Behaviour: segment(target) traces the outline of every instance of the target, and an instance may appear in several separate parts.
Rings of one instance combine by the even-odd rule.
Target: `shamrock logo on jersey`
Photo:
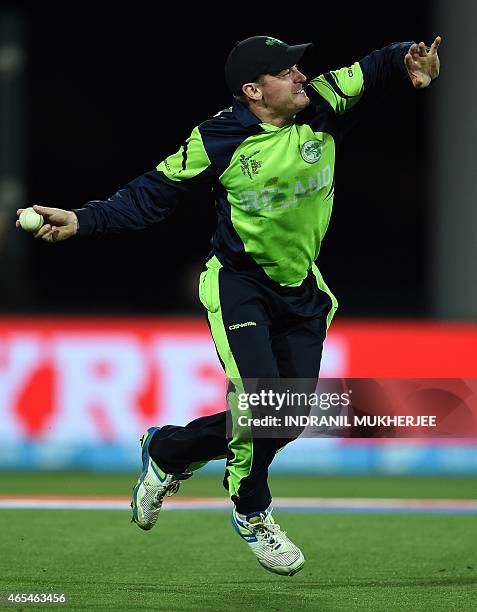
[[[305,142],[301,147],[301,155],[305,162],[310,163],[318,162],[322,155],[322,142],[315,140]]]
[[[265,44],[270,45],[277,45],[275,44],[283,45],[284,43],[278,39],[272,37],[268,37],[265,42]]]

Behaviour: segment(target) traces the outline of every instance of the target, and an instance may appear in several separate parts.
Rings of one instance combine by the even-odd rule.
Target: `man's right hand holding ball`
[[[77,233],[79,225],[77,217],[74,212],[60,209],[34,205],[33,208],[38,214],[43,216],[44,220],[44,224],[38,231],[34,233],[34,238],[40,238],[46,242],[56,242],[63,241],[73,236]],[[24,209],[17,209],[17,216],[18,218]],[[19,220],[16,220],[16,227],[21,227]]]

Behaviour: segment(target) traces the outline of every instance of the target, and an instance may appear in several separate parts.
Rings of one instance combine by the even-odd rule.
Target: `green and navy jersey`
[[[212,239],[210,257],[215,255],[223,266],[229,269],[257,274],[285,286],[298,286],[307,275],[317,257],[330,220],[333,203],[336,152],[343,136],[357,118],[357,110],[382,92],[392,81],[407,78],[404,57],[411,43],[395,43],[372,53],[350,66],[328,72],[311,80],[307,87],[310,105],[295,116],[291,124],[279,127],[264,123],[248,109],[238,102],[196,127],[179,150],[162,161],[156,169],[137,178],[106,201],[93,201],[77,211],[80,235],[140,229],[164,219],[179,205],[194,206],[195,201],[208,197],[216,203],[217,227]]]

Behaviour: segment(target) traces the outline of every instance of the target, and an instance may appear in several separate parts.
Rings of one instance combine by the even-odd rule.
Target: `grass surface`
[[[246,545],[232,530],[227,512],[164,512],[153,532],[143,532],[129,522],[129,512],[0,510],[1,543],[0,548],[0,591],[66,592],[69,596],[68,608],[78,610],[253,610],[260,611],[319,610],[348,611],[477,610],[477,516],[426,514],[402,514],[276,513],[277,519],[304,551],[307,561],[304,569],[294,577],[274,576],[260,567]],[[476,480],[464,478],[302,477],[273,476],[270,481],[275,495],[294,496],[470,498],[477,496]],[[136,474],[37,473],[0,473],[0,493],[38,493],[128,495]],[[198,474],[184,484],[185,495],[225,496],[218,475]],[[35,606],[22,604],[8,608],[28,610]]]
[[[271,475],[270,480],[271,491],[276,496],[319,497],[379,497],[473,499],[477,498],[477,479],[458,477],[385,477],[349,476],[295,476]],[[41,494],[130,495],[132,484],[137,480],[138,473],[99,473],[63,472],[40,473],[30,472],[0,472],[0,494]],[[222,486],[220,475],[204,474],[198,472],[183,484],[180,494],[188,496],[202,496],[225,497],[226,493]]]
[[[305,568],[294,577],[275,576],[260,568],[247,546],[232,530],[226,512],[175,513],[163,513],[153,532],[142,532],[129,522],[127,513],[113,512],[2,510],[0,520],[3,527],[0,563],[0,591],[67,592],[70,599],[68,608],[78,610],[281,610],[365,610],[369,611],[410,610],[475,610],[477,606],[477,516],[390,514],[284,514],[280,517],[293,540],[301,545],[307,558]]]

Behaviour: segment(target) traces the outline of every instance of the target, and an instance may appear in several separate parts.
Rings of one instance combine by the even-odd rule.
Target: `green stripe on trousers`
[[[228,462],[227,469],[229,476],[228,480],[230,497],[237,495],[241,480],[250,474],[253,458],[253,442],[251,435],[247,435],[243,427],[238,427],[238,416],[252,416],[249,411],[239,410],[237,404],[237,395],[244,392],[240,374],[229,344],[222,316],[219,287],[219,275],[222,265],[214,255],[206,264],[207,269],[201,273],[199,284],[199,297],[207,312],[213,339],[218,353],[225,367],[225,372],[229,380],[234,382],[235,392],[227,393],[227,401],[232,420],[232,436],[228,443],[228,447],[232,455]]]

